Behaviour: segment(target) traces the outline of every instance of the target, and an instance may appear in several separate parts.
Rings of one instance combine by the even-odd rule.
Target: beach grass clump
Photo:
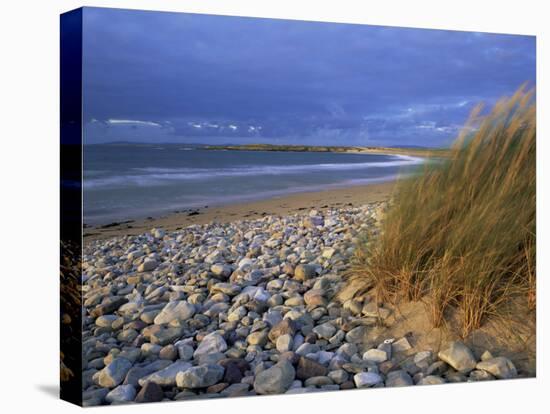
[[[511,97],[501,99],[488,114],[482,114],[482,106],[476,107],[453,145],[449,158],[442,162],[425,164],[418,176],[398,181],[392,200],[383,218],[379,236],[369,243],[363,243],[358,246],[348,281],[348,289],[352,284],[357,295],[374,289],[378,300],[395,304],[407,300],[422,300],[427,303],[432,322],[436,326],[442,325],[449,314],[459,315],[461,322],[461,334],[465,336],[480,327],[485,318],[495,315],[502,316],[503,309],[513,301],[524,298],[532,309],[535,305],[536,283],[535,263],[536,177],[536,107],[533,91],[523,86]]]

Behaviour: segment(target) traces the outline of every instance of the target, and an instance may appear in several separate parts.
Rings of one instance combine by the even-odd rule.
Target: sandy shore
[[[193,224],[205,224],[213,222],[226,223],[241,220],[255,219],[268,215],[286,215],[299,213],[312,208],[322,211],[330,208],[348,206],[357,206],[369,203],[388,199],[394,186],[395,182],[381,183],[320,191],[292,194],[259,201],[198,209],[198,214],[191,215],[187,212],[175,213],[164,216],[128,221],[117,225],[97,226],[92,226],[84,228],[84,242],[124,235],[137,235],[154,228],[162,228],[168,231],[177,230]]]

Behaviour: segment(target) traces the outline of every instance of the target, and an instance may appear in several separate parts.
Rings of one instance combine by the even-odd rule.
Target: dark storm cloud
[[[84,104],[86,142],[100,142],[122,140],[177,142],[272,142],[347,145],[442,145],[450,141],[475,103],[482,101],[490,103],[505,94],[510,94],[524,81],[535,82],[535,37],[277,20],[88,8],[84,12]]]

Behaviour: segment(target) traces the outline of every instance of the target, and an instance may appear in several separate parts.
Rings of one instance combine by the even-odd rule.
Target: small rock
[[[230,397],[243,396],[247,395],[249,390],[250,386],[249,384],[239,383],[235,383],[230,385],[221,392],[222,395]]]
[[[426,371],[427,376],[428,375],[434,375],[439,376],[437,375],[442,375],[448,370],[448,366],[446,362],[442,361],[436,361],[430,365]]]
[[[350,380],[345,382],[339,385],[341,390],[347,390],[356,388],[355,387],[355,383],[352,381]]]
[[[424,377],[417,382],[417,385],[433,385],[444,384],[445,382],[446,381],[442,378],[437,376],[431,375],[427,375],[429,376]]]
[[[442,350],[438,353],[439,358],[447,363],[457,371],[461,373],[467,373],[476,368],[477,362],[469,348],[460,341],[455,341],[448,344],[446,348]]]
[[[326,375],[330,378],[331,378],[333,382],[337,384],[341,384],[349,380],[349,375],[346,371],[342,369],[338,369],[338,370],[331,371]]]
[[[217,332],[213,332],[213,333],[206,335],[202,340],[197,348],[194,353],[194,357],[197,358],[203,355],[211,354],[212,353],[223,352],[227,350],[227,344],[223,337]]]
[[[218,364],[221,360],[225,359],[226,355],[223,353],[218,352],[214,353],[202,355],[201,355],[194,360],[197,364],[201,365]]]
[[[168,324],[174,321],[185,321],[191,318],[194,314],[196,309],[194,305],[189,303],[186,301],[173,301],[168,303],[154,319],[154,323],[158,325],[161,324]]]
[[[301,355],[299,356],[304,356],[308,354],[317,353],[320,349],[319,345],[310,343],[302,343],[296,350],[296,354]]]
[[[383,308],[378,306],[376,302],[372,301],[365,304],[362,309],[362,314],[366,317],[370,317],[383,319],[383,320],[389,317],[390,313],[391,313],[389,309]]]
[[[100,371],[98,373],[98,384],[103,387],[108,388],[113,388],[122,383],[127,373],[130,369],[132,367],[132,363],[128,359],[124,358],[115,358],[113,361]]]
[[[327,373],[327,368],[320,364],[308,358],[302,356],[299,360],[296,371],[296,378],[301,379],[299,380],[304,380],[311,377],[321,376],[325,376]]]
[[[95,389],[87,391],[84,391],[82,396],[83,400],[82,405],[85,407],[99,405],[103,404],[106,396],[109,392],[109,389],[105,388],[98,388],[100,389]]]
[[[159,371],[153,373],[143,378],[138,381],[141,386],[144,386],[146,382],[151,382],[163,387],[168,387],[176,385],[176,378],[178,373],[185,371],[191,368],[191,363],[183,361],[176,361],[165,368]]]
[[[475,370],[470,372],[468,379],[470,381],[480,381],[493,380],[496,378],[488,372],[483,370]]]
[[[234,296],[238,295],[241,291],[241,287],[235,284],[234,284],[222,282],[214,284],[211,288],[211,292],[213,293],[218,292],[223,293],[229,296]]]
[[[374,386],[383,382],[382,378],[379,374],[372,372],[361,372],[354,375],[353,379],[355,384],[357,388],[365,388]]]
[[[254,389],[256,393],[264,395],[269,394],[279,394],[287,391],[294,380],[295,376],[295,371],[292,365],[287,360],[283,360],[272,367],[260,372],[256,377],[254,381]]]
[[[272,342],[276,342],[278,337],[285,334],[294,335],[296,328],[296,323],[292,320],[287,318],[276,324],[269,332],[268,337]]]
[[[257,345],[261,347],[262,347],[267,343],[268,339],[268,332],[265,330],[262,331],[254,332],[247,336],[247,342],[251,345]]]
[[[324,221],[323,217],[319,216],[308,216],[310,217],[306,217],[303,221],[303,226],[306,228],[314,228],[318,226],[322,226],[324,225]]]
[[[146,382],[143,386],[140,391],[136,396],[135,401],[139,403],[152,402],[158,402],[163,400],[164,396],[162,389],[158,384],[151,382]]]
[[[353,343],[347,343],[342,345],[341,345],[336,352],[337,355],[341,355],[345,357],[348,360],[355,354],[358,352],[357,346]]]
[[[422,351],[417,353],[416,353],[413,359],[415,365],[420,368],[423,369],[427,369],[430,365],[432,363],[433,355],[431,351]]]
[[[152,229],[151,233],[152,233],[154,237],[160,239],[164,237],[165,235],[165,231],[161,229]]]
[[[125,378],[123,383],[124,385],[129,384],[133,385],[135,388],[139,387],[139,380],[153,373],[163,369],[170,365],[170,361],[157,359],[153,362],[147,365],[143,366],[135,366],[130,369],[127,374]]]
[[[90,312],[90,316],[96,318],[103,315],[110,314],[118,309],[125,304],[128,303],[128,299],[124,297],[109,297],[108,299],[104,300],[101,304],[97,306]]]
[[[224,260],[224,256],[220,250],[215,250],[204,258],[204,262],[208,264],[214,264],[218,262],[220,262]]]
[[[319,338],[327,339],[327,340],[331,338],[336,332],[336,328],[331,324],[327,322],[321,325],[316,326],[313,330],[314,334],[315,332]]]
[[[160,310],[153,310],[144,312],[140,315],[140,319],[147,324],[152,324],[154,323],[154,319],[160,312]]]
[[[363,354],[363,360],[370,362],[378,363],[382,363],[388,359],[387,353],[385,351],[377,349],[370,349]]]
[[[180,388],[187,388],[191,389],[208,387],[220,381],[223,377],[225,369],[219,365],[208,364],[189,368],[186,371],[180,372],[176,375],[176,385]]]
[[[480,356],[481,361],[485,361],[494,358],[490,351],[486,350],[485,350],[481,356],[481,358]]]
[[[216,394],[221,392],[229,386],[229,384],[227,383],[217,383],[206,388],[206,393],[209,394]]]
[[[193,355],[194,351],[193,347],[187,344],[185,344],[179,343],[181,344],[176,344],[176,348],[178,353],[179,358],[185,361],[187,361],[193,358]]]
[[[289,334],[285,334],[278,337],[276,343],[276,349],[281,353],[286,352],[292,350],[293,342],[293,337]]]
[[[178,352],[174,345],[170,344],[165,346],[160,350],[159,354],[159,358],[168,360],[172,360],[172,361],[176,359],[178,355]]]
[[[385,340],[385,341],[378,345],[377,349],[385,352],[388,360],[390,360],[392,357],[392,340]]]
[[[232,268],[230,266],[222,264],[213,264],[210,269],[214,275],[226,279],[230,276],[232,272]]]
[[[115,315],[103,315],[98,317],[95,321],[96,326],[101,327],[111,328],[111,324],[121,317],[119,317]]]
[[[362,306],[363,306],[361,302],[354,299],[349,299],[343,303],[343,309],[349,310],[353,315],[358,315],[360,314],[362,310]]]
[[[106,395],[105,400],[112,404],[122,403],[126,402],[133,401],[136,395],[136,390],[132,385],[128,384],[129,385],[120,385],[115,388]]]
[[[298,280],[299,281],[303,281],[308,280],[314,278],[317,274],[315,266],[306,264],[299,264],[294,270],[294,279]]]
[[[461,374],[455,371],[449,372],[451,371],[447,371],[445,375],[445,380],[450,383],[454,383],[465,382],[467,381],[467,377],[463,374]]]
[[[399,387],[404,386],[413,385],[412,379],[406,371],[402,370],[398,370],[396,371],[392,371],[387,374],[386,379],[386,383],[385,383],[387,387]]]
[[[138,266],[137,271],[140,272],[147,272],[155,270],[158,266],[159,265],[157,261],[153,259],[146,258],[143,263]]]
[[[324,295],[324,291],[320,289],[311,289],[304,294],[303,298],[305,303],[312,308],[315,307],[322,306],[326,306],[327,302],[323,295]]]
[[[334,382],[327,376],[316,376],[308,378],[304,381],[304,385],[307,387],[321,387],[334,384]]]
[[[242,380],[243,376],[243,370],[240,369],[239,366],[238,362],[234,362],[232,363],[228,363],[225,367],[225,371],[223,379],[223,381],[229,384],[239,383]]]
[[[350,343],[362,343],[367,333],[367,327],[365,326],[358,326],[348,331],[345,337],[346,341]]]
[[[517,372],[516,368],[512,362],[508,358],[502,357],[496,357],[478,363],[475,367],[479,370],[487,371],[494,376],[499,379],[509,379],[517,377]]]
[[[147,334],[149,337],[152,344],[157,344],[163,346],[173,342],[178,339],[183,335],[183,327],[171,327],[164,325],[151,325],[150,329],[149,329]]]

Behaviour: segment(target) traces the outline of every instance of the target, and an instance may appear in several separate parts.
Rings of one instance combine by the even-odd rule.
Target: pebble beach
[[[343,299],[337,295],[343,285],[343,276],[349,267],[357,241],[367,233],[376,234],[384,200],[359,205],[313,209],[290,214],[270,214],[250,219],[189,225],[177,230],[155,227],[139,233],[85,241],[83,256],[83,403],[88,406],[127,403],[342,390],[514,378],[522,375],[511,360],[487,350],[480,354],[459,341],[449,341],[437,349],[418,349],[412,335],[396,337],[380,335],[380,330],[395,311],[366,297]]]

